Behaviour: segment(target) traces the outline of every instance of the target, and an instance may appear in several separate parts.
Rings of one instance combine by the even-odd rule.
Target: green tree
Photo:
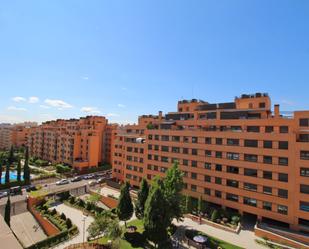
[[[138,219],[142,219],[144,217],[144,213],[145,205],[149,192],[149,186],[147,180],[143,178],[141,184],[139,192],[138,190],[138,195],[137,200],[135,204],[135,213]]]
[[[67,218],[66,221],[66,225],[69,230],[72,226],[72,222],[71,219]]]
[[[204,209],[202,196],[200,196],[198,200],[198,210],[199,216],[201,213],[201,211],[202,213]]]
[[[167,170],[166,176],[163,182],[164,184],[164,195],[166,199],[168,208],[167,210],[170,221],[172,221],[174,218],[178,220],[182,218],[183,217],[182,198],[181,192],[183,188],[184,185],[183,180],[183,174],[180,170],[178,166],[178,162],[175,162],[171,168]]]
[[[132,217],[134,210],[133,211],[133,206],[130,194],[130,186],[129,182],[127,182],[121,187],[121,191],[118,203],[117,209],[117,213],[119,220],[124,221],[126,227],[126,221],[130,219]]]
[[[87,202],[91,203],[92,206],[96,206],[96,204],[100,201],[101,197],[102,196],[98,193],[93,193],[87,198]]]
[[[15,147],[11,146],[8,158],[8,162],[9,166],[12,166],[15,160],[14,155],[14,148]]]
[[[5,210],[4,219],[8,226],[10,227],[11,210],[10,194],[8,196],[7,202],[5,208]]]
[[[164,194],[161,183],[157,181],[157,182],[152,185],[149,195],[145,204],[144,221],[144,226],[146,234],[148,239],[154,243],[156,248],[161,242],[165,242],[167,238],[167,229],[170,224],[170,220],[168,214],[165,209],[167,206],[166,199],[164,198]]]
[[[9,184],[10,182],[10,165],[7,161],[6,166],[5,181],[6,184]]]
[[[17,168],[17,181],[21,181],[21,161],[19,158]]]
[[[30,175],[29,160],[29,152],[28,147],[26,147],[25,158],[23,173],[23,177],[26,184],[30,184]]]
[[[217,209],[215,209],[212,213],[211,217],[211,221],[213,221],[213,222],[217,220],[219,217],[219,213]]]
[[[184,211],[187,213],[191,213],[192,211],[191,197],[188,195],[186,195],[185,198]]]

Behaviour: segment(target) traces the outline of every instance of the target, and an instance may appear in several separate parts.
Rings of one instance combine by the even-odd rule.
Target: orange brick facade
[[[198,100],[179,101],[177,112],[155,115],[139,116],[138,124],[119,127],[114,136],[112,147],[112,155],[113,177],[120,181],[128,180],[134,186],[138,187],[143,176],[149,180],[158,175],[163,177],[166,171],[174,161],[178,161],[181,169],[184,173],[185,193],[196,198],[202,196],[204,200],[218,206],[237,210],[241,213],[256,215],[257,219],[266,222],[270,221],[289,228],[309,233],[309,111],[295,111],[291,117],[285,117],[280,114],[279,106],[275,105],[273,113],[271,109],[271,101],[267,94],[258,93],[253,95],[245,95],[235,98],[234,102],[213,104]]]
[[[92,167],[96,167],[101,163],[105,163],[110,161],[110,148],[106,148],[111,144],[107,137],[109,138],[114,126],[109,125],[106,118],[97,116],[88,116],[88,117],[77,119],[64,120],[48,121],[36,128],[32,128],[29,135],[28,140],[29,151],[31,156],[46,160],[55,163],[65,163],[70,165],[79,170],[86,169]]]

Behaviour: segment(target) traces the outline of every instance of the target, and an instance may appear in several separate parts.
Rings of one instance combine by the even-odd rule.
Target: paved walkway
[[[83,242],[83,224],[84,224],[83,220],[85,217],[85,234],[84,238],[86,242],[88,234],[87,229],[94,219],[90,216],[87,216],[87,217],[83,215],[82,211],[76,209],[68,206],[64,204],[59,204],[61,205],[55,206],[56,209],[60,214],[63,213],[67,216],[66,217],[71,219],[72,223],[78,227],[79,233],[76,237],[57,246],[56,249],[62,249],[72,244],[81,243]]]
[[[175,225],[179,226],[179,228],[176,233],[175,236],[182,241],[183,241],[184,234],[184,230],[188,228],[192,228],[203,232],[209,235],[225,241],[236,245],[247,249],[264,249],[266,248],[256,243],[255,241],[258,237],[254,235],[253,231],[247,230],[241,230],[239,234],[236,234],[229,232],[204,224],[201,225],[196,222],[192,221],[191,219],[185,218],[183,222],[179,222],[175,221],[174,222]],[[183,248],[187,248],[189,247],[185,247]]]
[[[26,248],[27,247],[38,242],[47,238],[47,237],[44,232],[30,212],[25,212],[20,214],[12,216],[11,217],[11,228],[19,239],[23,244]]]

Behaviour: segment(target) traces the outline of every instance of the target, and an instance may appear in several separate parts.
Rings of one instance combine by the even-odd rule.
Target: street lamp
[[[83,220],[82,218],[83,224],[83,246],[85,249],[85,223],[87,216],[83,216]]]

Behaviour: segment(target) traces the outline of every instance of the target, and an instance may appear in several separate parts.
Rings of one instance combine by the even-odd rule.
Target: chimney
[[[279,104],[275,104],[277,105],[274,105],[274,117],[278,118],[279,116],[280,118],[280,110],[279,109],[280,105]]]
[[[162,118],[162,111],[159,111],[159,119],[161,122]]]

